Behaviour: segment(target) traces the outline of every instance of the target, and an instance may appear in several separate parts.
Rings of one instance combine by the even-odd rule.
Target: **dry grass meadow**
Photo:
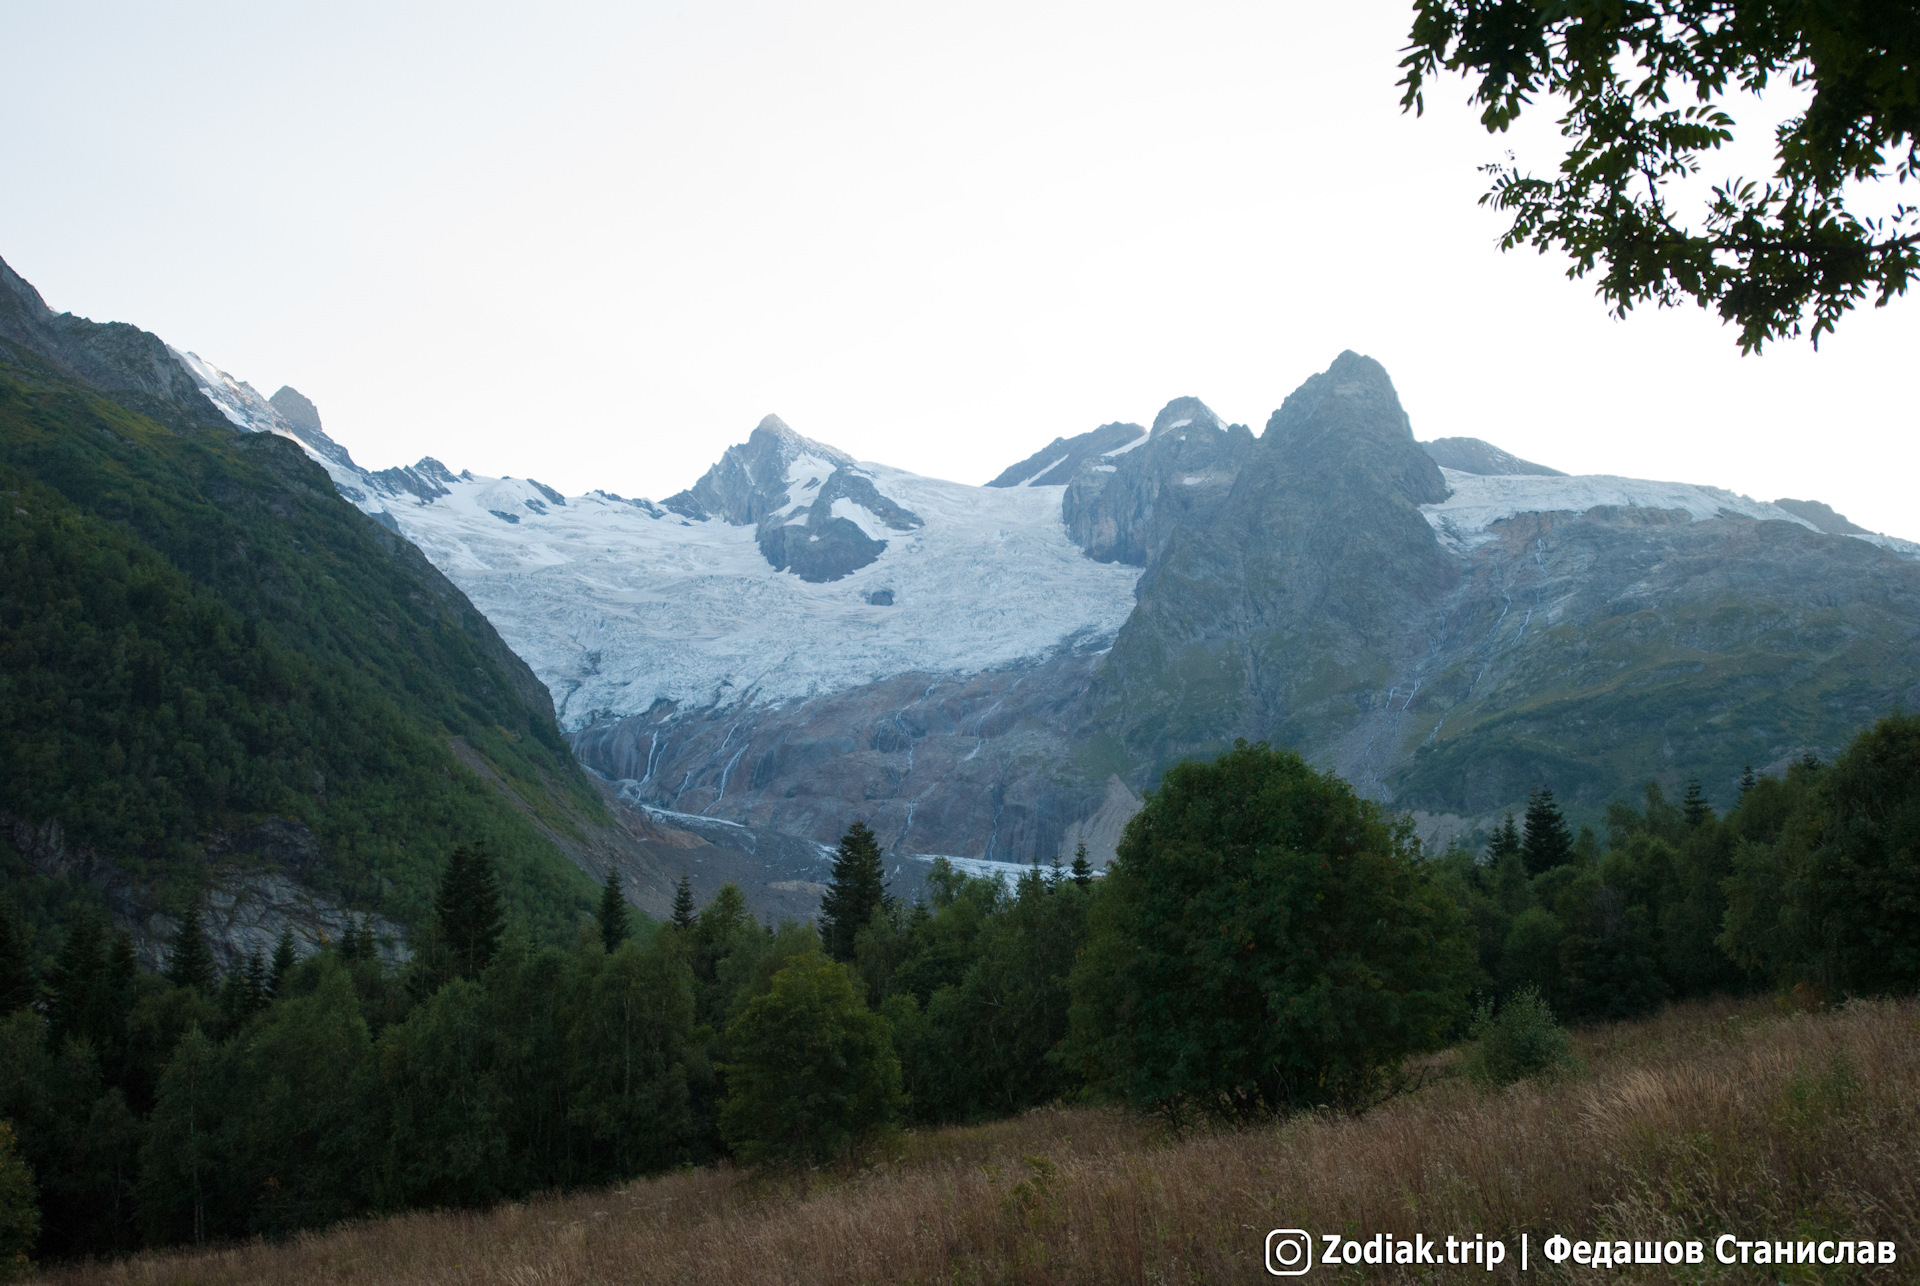
[[[1577,1033],[1584,1070],[1553,1082],[1482,1091],[1449,1074],[1443,1057],[1430,1084],[1356,1117],[1313,1116],[1261,1129],[1170,1136],[1157,1126],[1098,1108],[1044,1110],[987,1127],[904,1134],[882,1163],[850,1173],[758,1176],[722,1168],[676,1173],[612,1190],[547,1198],[485,1212],[428,1213],[350,1224],[279,1243],[249,1243],[48,1270],[40,1280],[62,1286],[371,1283],[571,1286],[576,1283],[1165,1283],[1262,1281],[1263,1234],[1277,1226],[1355,1233],[1518,1235],[1632,1239],[1845,1235],[1897,1242],[1902,1261],[1889,1267],[1722,1268],[1714,1264],[1607,1271],[1534,1262],[1528,1279],[1664,1281],[1920,1281],[1920,1171],[1920,1004],[1894,1001],[1805,1014],[1762,1002],[1676,1005],[1656,1019]],[[1504,1280],[1520,1276],[1511,1262],[1497,1269],[1316,1268],[1308,1280]]]

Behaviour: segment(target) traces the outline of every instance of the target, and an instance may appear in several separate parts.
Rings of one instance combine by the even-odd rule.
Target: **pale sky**
[[[287,382],[317,402],[329,433],[375,469],[432,454],[452,467],[658,498],[687,485],[767,412],[858,457],[977,483],[1050,441],[1115,419],[1147,423],[1168,399],[1190,394],[1258,432],[1286,394],[1348,347],[1384,362],[1421,438],[1471,434],[1556,468],[1721,485],[1760,498],[1819,498],[1871,529],[1920,539],[1912,496],[1920,439],[1913,384],[1920,297],[1853,314],[1816,354],[1803,340],[1741,358],[1732,332],[1702,312],[1641,310],[1618,322],[1560,260],[1497,250],[1501,219],[1476,207],[1483,165],[1511,148],[1546,169],[1557,159],[1550,119],[1511,139],[1481,132],[1460,81],[1434,87],[1424,119],[1399,112],[1396,65],[1411,15],[1406,0],[1127,3],[485,4],[1,2],[0,253],[58,309],[142,325],[269,393]],[[1764,135],[1726,170],[1760,176],[1769,156]]]

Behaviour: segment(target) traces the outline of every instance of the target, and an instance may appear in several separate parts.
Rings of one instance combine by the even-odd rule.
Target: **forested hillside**
[[[108,897],[123,920],[181,911],[199,901],[211,865],[273,871],[344,906],[412,926],[424,916],[438,867],[455,842],[482,844],[496,856],[510,905],[539,937],[557,936],[591,904],[592,884],[545,836],[607,821],[602,806],[558,734],[546,692],[468,602],[406,542],[352,509],[292,441],[235,432],[208,407],[169,403],[165,425],[107,398],[16,343],[0,352],[0,661],[0,810],[24,856],[8,855],[29,905],[67,897],[73,875]]]

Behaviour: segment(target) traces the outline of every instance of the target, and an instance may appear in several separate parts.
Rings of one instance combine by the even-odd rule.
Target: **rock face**
[[[1128,450],[1146,436],[1147,431],[1137,424],[1114,422],[1071,438],[1056,437],[1047,447],[1005,470],[985,485],[992,487],[1050,486],[1069,484],[1083,465],[1112,463],[1112,458]]]
[[[1466,437],[1448,437],[1420,444],[1429,456],[1442,467],[1460,472],[1486,476],[1506,475],[1567,476],[1560,471],[1526,461],[1478,438]]]
[[[720,519],[735,526],[756,525],[756,540],[769,565],[813,583],[836,581],[874,562],[886,548],[885,532],[909,532],[923,525],[921,518],[878,491],[871,477],[842,452],[801,436],[774,415],[765,417],[744,445],[733,447],[695,486],[663,501],[664,508],[694,520]]]
[[[1226,425],[1197,398],[1179,398],[1159,413],[1147,438],[1131,440],[1122,450],[1086,459],[1072,477],[1062,502],[1062,516],[1070,537],[1094,560],[1146,567],[1180,525],[1204,519],[1222,499],[1255,442],[1245,425]]]
[[[1831,534],[1858,535],[1870,534],[1868,530],[1853,523],[1822,502],[1782,498],[1775,501],[1775,505],[1803,519],[1820,531]]]
[[[1424,639],[1407,628],[1453,587],[1459,567],[1436,542],[1419,506],[1446,500],[1448,489],[1438,467],[1418,447],[1385,370],[1372,360],[1348,352],[1286,399],[1213,505],[1174,526],[1137,586],[1138,604],[1086,697],[1085,727],[1118,739],[1130,761],[1159,769],[1172,759],[1220,750],[1239,735],[1299,746],[1327,714],[1348,709]]]
[[[0,260],[0,343],[11,345],[48,363],[60,373],[125,401],[127,405],[165,423],[177,425],[181,419],[204,423],[212,410],[175,354],[158,337],[125,323],[98,323],[66,313],[54,314],[34,288]]]

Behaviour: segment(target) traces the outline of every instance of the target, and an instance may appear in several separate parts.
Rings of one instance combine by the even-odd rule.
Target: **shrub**
[[[1491,1002],[1484,1002],[1477,1012],[1470,1032],[1474,1043],[1466,1059],[1466,1075],[1476,1083],[1497,1086],[1573,1068],[1575,1059],[1568,1033],[1557,1023],[1550,1008],[1535,986],[1528,985],[1513,993],[1496,1012]]]

